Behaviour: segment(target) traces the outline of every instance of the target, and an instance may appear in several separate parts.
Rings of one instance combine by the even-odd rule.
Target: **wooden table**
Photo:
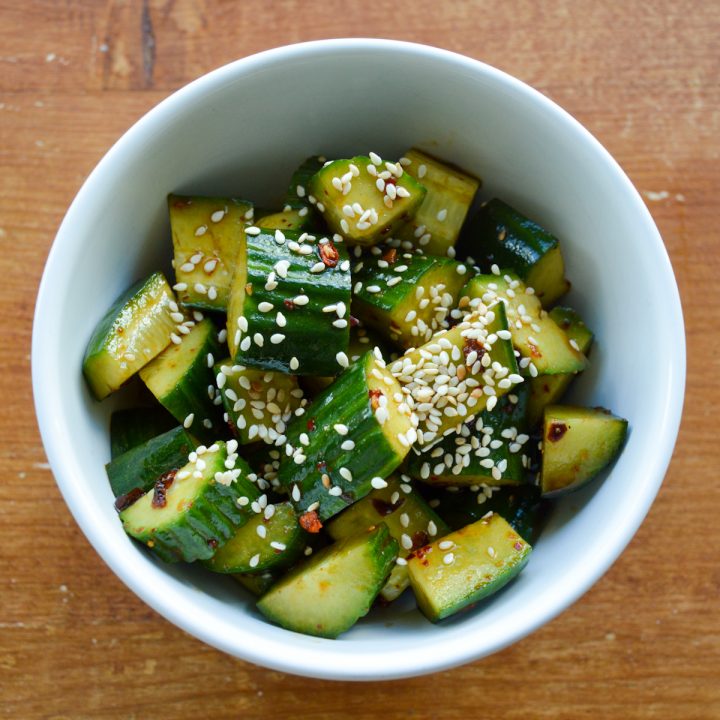
[[[0,716],[11,718],[379,717],[514,718],[720,718],[720,523],[719,442],[716,435],[720,343],[718,213],[720,190],[720,4],[709,0],[637,2],[430,1],[343,4],[310,0],[215,2],[208,0],[10,0],[0,3],[0,274],[4,320],[0,328],[0,449],[3,473],[0,485]],[[646,198],[669,250],[684,300],[690,367],[684,421],[672,466],[655,505],[630,547],[605,577],[572,608],[532,636],[491,658],[432,677],[368,685],[311,681],[261,669],[230,658],[189,637],[155,614],[121,584],[88,546],[61,499],[47,465],[35,424],[30,383],[30,338],[35,292],[56,228],[80,184],[111,143],[137,118],[181,84],[225,62],[269,47],[303,40],[347,35],[391,37],[439,45],[492,63],[542,90],[581,120],[620,162]]]

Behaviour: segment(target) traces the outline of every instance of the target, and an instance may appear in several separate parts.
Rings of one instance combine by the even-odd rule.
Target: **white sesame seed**
[[[349,360],[345,352],[340,351],[336,355],[336,361],[341,367],[346,368],[349,366]]]
[[[352,482],[353,478],[352,474],[350,470],[344,467],[339,468],[339,473],[347,482]]]
[[[454,553],[450,552],[443,556],[443,562],[445,565],[449,565],[453,563],[455,558],[454,557]]]
[[[448,209],[444,208],[437,213],[436,217],[438,221],[443,222],[447,217],[447,210]]]
[[[421,164],[418,168],[418,178],[421,179],[424,177],[427,171],[427,168],[425,164]]]
[[[335,424],[333,427],[335,431],[339,434],[344,436],[348,434],[348,428],[346,425],[342,424]]]
[[[413,546],[413,542],[411,537],[407,534],[403,532],[400,539],[402,547],[407,550],[411,550]]]
[[[187,429],[188,428],[190,428],[193,423],[194,419],[194,413],[189,413],[185,418],[183,422],[183,426]]]
[[[297,306],[303,306],[308,304],[309,300],[307,295],[302,294],[297,296],[292,299],[292,303]]]
[[[438,548],[441,550],[447,550],[452,549],[455,545],[453,541],[445,540],[443,540],[438,543]]]
[[[345,451],[352,451],[355,447],[355,445],[354,441],[348,439],[344,441],[341,445],[341,449]]]
[[[381,289],[378,285],[370,285],[365,288],[367,292],[372,293],[378,293],[382,290]]]
[[[276,315],[276,324],[280,327],[285,327],[287,323],[287,321],[285,317],[282,312],[278,312]]]
[[[300,501],[301,497],[300,489],[299,489],[298,485],[293,485],[293,488],[291,494],[293,501],[298,502]]]
[[[369,157],[372,163],[376,166],[378,166],[382,164],[382,158],[378,155],[372,151],[369,153]]]
[[[252,556],[249,562],[249,566],[254,568],[255,566],[256,568],[259,563],[260,557],[259,553]]]
[[[258,310],[261,312],[266,313],[272,311],[274,307],[272,303],[264,301],[258,304]]]
[[[332,325],[337,328],[342,329],[347,328],[348,324],[347,320],[340,318],[342,319],[337,319],[333,321]]]
[[[324,263],[322,262],[317,262],[310,268],[310,272],[313,273],[319,273],[324,272],[326,267]]]
[[[258,347],[263,347],[264,345],[264,338],[262,334],[258,332],[253,335],[253,340]]]
[[[289,362],[289,366],[291,370],[297,370],[299,366],[299,362],[297,358],[296,357],[292,357]]]
[[[285,339],[285,335],[281,333],[273,333],[270,338],[270,342],[273,344],[278,344],[282,343]]]

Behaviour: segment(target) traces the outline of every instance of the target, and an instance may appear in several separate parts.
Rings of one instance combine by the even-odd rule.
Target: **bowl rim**
[[[678,434],[684,396],[686,365],[685,335],[680,297],[670,261],[658,230],[642,198],[620,166],[594,136],[572,116],[539,91],[500,70],[474,59],[436,47],[396,40],[365,38],[343,38],[299,43],[270,49],[229,63],[198,78],[168,96],[139,119],[110,148],[84,182],[63,219],[49,253],[38,292],[32,331],[32,381],[35,409],[45,451],[58,486],[70,510],[87,539],[110,568],[142,600],[181,629],[216,648],[247,661],[279,671],[316,678],[343,680],[378,680],[417,676],[451,668],[494,653],[521,639],[565,610],[590,588],[609,568],[633,537],[645,517],[664,479]],[[250,71],[312,55],[348,54],[375,50],[389,51],[431,59],[483,76],[533,101],[557,119],[573,137],[593,150],[597,160],[615,175],[621,191],[634,204],[638,222],[644,225],[653,250],[657,280],[668,290],[669,323],[678,328],[677,344],[665,354],[669,384],[666,390],[665,412],[655,452],[647,469],[647,490],[641,501],[627,511],[613,542],[598,548],[556,598],[512,619],[514,623],[503,623],[503,630],[478,638],[469,633],[464,638],[434,639],[410,653],[363,653],[358,657],[333,651],[333,641],[325,641],[312,648],[293,653],[287,650],[293,643],[262,637],[244,628],[231,639],[220,633],[202,612],[190,613],[175,601],[179,590],[166,572],[161,582],[151,586],[135,571],[129,557],[124,558],[105,539],[102,526],[93,522],[92,506],[71,478],[63,457],[66,451],[58,436],[56,390],[49,392],[44,380],[51,370],[51,359],[44,349],[50,327],[56,287],[55,275],[63,264],[63,255],[72,244],[72,226],[96,179],[154,123],[160,123],[191,99]]]

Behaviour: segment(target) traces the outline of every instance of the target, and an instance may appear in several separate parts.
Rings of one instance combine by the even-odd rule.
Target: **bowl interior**
[[[605,151],[573,120],[533,90],[484,65],[434,49],[389,42],[345,41],[316,43],[273,51],[230,65],[188,86],[149,114],[114,147],[90,177],[66,217],[51,253],[38,302],[33,351],[35,397],[45,446],[60,487],[84,532],[117,574],[155,608],[188,631],[229,652],[264,665],[315,676],[364,678],[404,676],[434,670],[494,651],[525,634],[564,608],[597,579],[630,540],[658,489],[671,454],[679,420],[684,378],[684,336],[676,287],[660,238],[638,195]],[[337,642],[291,634],[264,622],[236,583],[189,566],[163,566],[126,538],[117,519],[103,466],[109,457],[108,423],[113,401],[99,404],[91,399],[80,374],[83,351],[94,325],[117,295],[134,280],[158,267],[167,268],[171,249],[165,201],[167,192],[235,195],[267,204],[278,200],[294,167],[307,155],[347,156],[372,150],[392,158],[414,144],[481,175],[483,196],[499,195],[539,220],[561,238],[573,290],[567,298],[597,334],[590,367],[573,390],[578,403],[606,406],[630,420],[632,430],[624,452],[604,479],[560,501],[525,570],[514,584],[478,609],[435,627],[421,618],[409,596],[391,608],[374,612]]]

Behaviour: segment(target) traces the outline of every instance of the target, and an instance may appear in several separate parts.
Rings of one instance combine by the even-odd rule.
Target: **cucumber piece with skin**
[[[120,516],[125,532],[147,546],[165,562],[183,561],[190,562],[209,558],[254,514],[250,504],[258,499],[260,492],[249,478],[249,467],[235,452],[236,444],[218,442],[207,448],[202,447],[190,454],[188,463],[180,471],[158,481],[153,489],[121,511]]]
[[[154,360],[141,370],[140,377],[160,403],[185,427],[202,440],[212,441],[213,437],[221,437],[226,431],[219,405],[221,400],[215,398],[213,367],[214,357],[221,352],[216,329],[211,320],[206,318],[192,328],[179,344],[172,344]]]
[[[404,171],[426,187],[427,191],[425,198],[412,219],[397,233],[401,239],[410,241],[423,252],[433,255],[445,256],[450,248],[454,247],[480,184],[480,180],[457,168],[440,161],[421,151],[414,148],[406,152],[403,164]]]
[[[449,330],[436,333],[430,341],[417,349],[411,350],[390,365],[390,370],[400,383],[404,393],[411,396],[415,413],[418,419],[417,447],[432,447],[445,435],[458,431],[462,424],[486,408],[492,410],[500,397],[521,381],[510,340],[504,305],[497,303],[493,306],[467,315],[464,320]]]
[[[512,336],[513,346],[523,355],[518,365],[531,376],[576,373],[581,371],[588,365],[585,356],[571,345],[567,336],[542,308],[539,300],[517,277],[510,273],[479,275],[470,280],[461,293],[460,307],[473,312],[477,307],[500,301],[505,303],[509,326]]]
[[[171,343],[172,336],[176,331],[177,322],[172,317],[178,310],[174,295],[163,274],[157,272],[128,289],[111,307],[97,325],[86,348],[83,363],[83,373],[96,399],[100,400],[116,390]]]
[[[520,536],[532,545],[539,535],[544,513],[544,508],[539,487],[533,484],[508,485],[502,487],[484,484],[474,487],[464,487],[456,491],[424,485],[423,493],[429,504],[452,530],[456,530],[481,519],[490,511],[502,516]]]
[[[203,562],[209,570],[219,573],[257,573],[277,570],[288,566],[301,556],[306,544],[306,533],[299,527],[297,515],[289,502],[266,505],[266,508],[256,505],[252,508],[260,511],[245,524],[237,529],[232,537],[209,559]]]
[[[385,525],[381,524],[371,530],[362,532],[337,542],[322,550],[278,580],[258,602],[257,607],[268,619],[289,630],[326,638],[335,638],[352,627],[362,616],[366,615],[387,579],[397,557],[398,546]]]
[[[486,483],[494,485],[518,484],[524,482],[529,458],[523,453],[523,445],[531,439],[525,432],[529,385],[525,382],[514,387],[513,392],[502,396],[492,411],[485,410],[468,423],[463,425],[458,432],[444,437],[435,447],[417,454],[411,453],[406,461],[405,470],[408,474],[432,485],[445,485],[462,486]]]
[[[299,388],[296,376],[232,364],[229,358],[215,365],[216,382],[222,397],[229,423],[242,446],[257,441],[278,445],[284,444],[286,426],[293,416],[296,409],[304,405],[303,391]]]
[[[228,342],[231,356],[236,364],[267,369],[298,375],[330,375],[342,368],[346,358],[349,336],[349,311],[351,290],[350,264],[345,246],[330,239],[296,231],[267,233],[255,228],[248,228],[245,259],[238,262],[228,310]]]
[[[540,422],[545,406],[555,404],[560,400],[575,377],[576,373],[538,376],[530,379],[531,392],[528,405],[528,427],[533,428]],[[586,326],[578,314],[570,308],[557,306],[550,311],[549,315],[566,334],[572,346],[587,356],[592,345],[594,335]]]
[[[112,490],[116,497],[127,494],[138,487],[144,492],[150,489],[161,475],[181,468],[186,464],[189,453],[195,449],[197,443],[183,427],[176,427],[131,449],[107,463],[105,467]]]
[[[336,160],[326,165],[313,176],[307,186],[308,198],[323,216],[330,230],[343,236],[349,244],[371,246],[391,237],[395,230],[412,218],[425,196],[426,189],[403,170],[399,163],[385,163],[378,157],[359,156],[349,159]]]
[[[318,172],[319,172],[327,161],[323,156],[310,156],[301,163],[294,172],[291,178],[284,200],[284,204],[293,206],[298,205],[302,205],[308,208],[311,215],[314,214],[313,205],[309,202],[308,197],[310,193],[308,188],[311,178]]]
[[[313,519],[326,520],[369,493],[375,487],[383,487],[387,476],[400,465],[414,440],[410,409],[405,404],[398,384],[373,352],[369,352],[342,374],[287,426],[287,446],[282,456],[278,477],[280,483],[289,493],[299,515],[308,514],[307,522]]]
[[[254,596],[259,597],[266,593],[278,579],[279,573],[274,573],[269,571],[257,574],[240,573],[232,574],[232,577]]]
[[[436,537],[441,537],[449,532],[450,528],[428,505],[422,497],[406,482],[398,478],[389,478],[387,487],[373,491],[331,520],[327,527],[328,532],[333,539],[339,540],[370,528],[382,522],[387,526],[391,534],[399,543],[399,557],[404,559],[414,550],[423,546]],[[406,563],[398,563],[392,570],[390,577],[380,593],[383,600],[390,602],[396,599],[409,585]]]
[[[565,267],[558,239],[539,225],[496,197],[483,205],[465,233],[459,249],[472,256],[487,273],[493,264],[503,267],[512,267],[528,288],[532,287],[544,307],[548,308],[570,289],[570,284],[565,277]]]
[[[405,348],[414,347],[429,341],[435,332],[445,327],[445,322],[469,276],[467,268],[454,260],[398,251],[392,247],[379,248],[377,255],[363,258],[353,268],[353,314],[367,325],[388,336],[390,340]]]
[[[554,405],[545,407],[543,425],[543,441],[540,486],[544,495],[557,495],[582,487],[614,460],[623,446],[627,433],[628,421],[613,415],[606,409]]]
[[[171,195],[167,196],[174,252],[175,286],[180,301],[185,305],[204,310],[225,310],[237,258],[243,249],[245,241],[245,226],[253,221],[253,203],[233,198]]]
[[[174,428],[177,424],[176,419],[162,406],[157,405],[153,407],[147,407],[127,408],[114,411],[111,416],[110,425],[110,438],[111,460],[144,443]]]
[[[416,551],[408,561],[408,570],[411,584],[420,609],[429,620],[436,622],[450,616],[499,590],[517,575],[528,561],[532,548],[500,515],[493,514],[456,531]]]

